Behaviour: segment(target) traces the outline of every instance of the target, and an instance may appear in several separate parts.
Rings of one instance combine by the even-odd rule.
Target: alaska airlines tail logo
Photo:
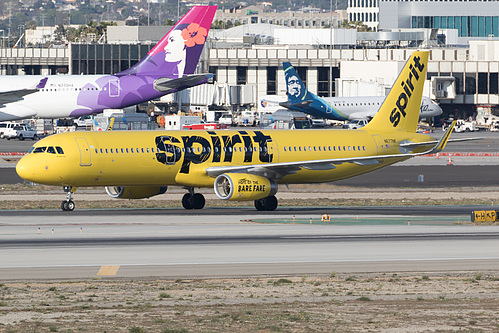
[[[419,56],[415,56],[417,57],[413,57],[413,64],[410,64],[409,69],[408,75],[406,79],[402,80],[401,85],[404,90],[400,93],[396,102],[396,107],[392,111],[390,115],[390,122],[392,123],[393,127],[397,127],[402,117],[405,118],[407,114],[405,110],[407,107],[410,98],[415,88],[415,83],[421,79],[424,80],[425,78],[421,75],[426,67],[419,61],[421,60]]]
[[[304,100],[308,92],[306,88],[301,79],[294,68],[289,62],[284,62],[283,64],[285,75],[287,87],[287,92],[288,98],[291,102],[296,103],[300,102]]]

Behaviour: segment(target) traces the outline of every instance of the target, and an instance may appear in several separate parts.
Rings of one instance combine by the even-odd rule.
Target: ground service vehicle
[[[7,129],[6,133],[4,134],[8,141],[9,140],[15,138],[17,138],[22,141],[23,140],[27,138],[34,140],[38,140],[38,136],[36,130],[31,129],[28,125],[24,124],[18,124],[11,128]]]

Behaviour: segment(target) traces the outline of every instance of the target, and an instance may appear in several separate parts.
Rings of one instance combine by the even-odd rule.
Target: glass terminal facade
[[[412,28],[423,28],[446,29],[458,29],[458,37],[499,37],[499,16],[412,16]]]
[[[71,72],[76,75],[81,74],[87,75],[96,74],[108,74],[117,73],[131,67],[144,57],[155,44],[71,44]]]

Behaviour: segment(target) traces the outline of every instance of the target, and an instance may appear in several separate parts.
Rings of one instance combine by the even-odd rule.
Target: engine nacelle
[[[222,174],[217,177],[214,184],[214,189],[217,196],[221,199],[235,201],[248,201],[261,199],[276,194],[278,187],[276,182],[267,178],[258,175],[238,173],[232,173],[228,174]]]
[[[112,198],[123,199],[139,199],[148,198],[157,195],[164,194],[167,190],[167,186],[142,187],[130,186],[124,186],[126,187],[118,186],[111,187],[105,187],[106,191]]]

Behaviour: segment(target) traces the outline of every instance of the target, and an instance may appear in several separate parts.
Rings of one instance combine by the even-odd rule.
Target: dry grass
[[[468,273],[394,274],[363,274],[349,275],[333,273],[329,276],[252,277],[233,279],[191,280],[98,280],[55,282],[32,281],[20,282],[5,282],[0,285],[0,332],[367,332],[490,332],[499,330],[499,303],[497,285],[498,277],[496,272],[466,272]]]

